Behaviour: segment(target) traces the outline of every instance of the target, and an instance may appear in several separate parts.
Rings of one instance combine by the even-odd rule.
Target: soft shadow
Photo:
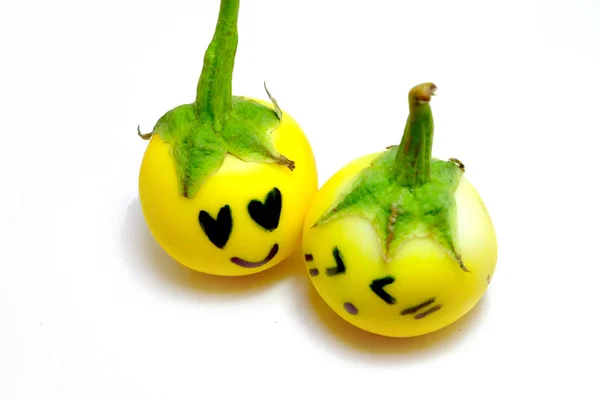
[[[362,330],[348,323],[334,312],[319,295],[307,278],[295,280],[299,313],[304,319],[304,323],[310,331],[318,330],[320,334],[318,342],[322,343],[328,350],[335,349],[347,354],[349,351],[355,354],[382,359],[393,359],[412,357],[434,356],[449,351],[474,334],[478,323],[482,318],[487,309],[487,294],[481,300],[467,315],[447,327],[429,334],[410,338],[392,338],[376,335]]]
[[[218,295],[225,294],[231,297],[237,297],[254,293],[301,272],[300,268],[302,255],[299,251],[271,269],[248,276],[238,277],[226,277],[210,275],[192,270],[175,261],[162,249],[152,236],[143,217],[139,198],[135,198],[128,207],[125,219],[122,240],[123,252],[133,271],[143,280],[152,285],[167,288],[171,286],[181,289]]]

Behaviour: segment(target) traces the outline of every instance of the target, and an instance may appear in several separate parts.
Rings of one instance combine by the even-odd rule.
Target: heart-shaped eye
[[[272,231],[278,227],[282,206],[282,196],[280,190],[275,187],[266,196],[264,203],[258,200],[252,200],[248,205],[248,212],[252,219],[259,225],[268,231]]]
[[[217,247],[221,249],[225,246],[230,236],[232,229],[232,217],[231,210],[229,205],[225,205],[220,210],[215,221],[208,212],[202,210],[199,214],[199,222],[203,230],[211,242]]]

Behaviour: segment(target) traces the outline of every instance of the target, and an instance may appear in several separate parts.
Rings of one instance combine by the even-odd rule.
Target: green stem
[[[197,93],[195,103],[196,109],[201,119],[211,119],[217,132],[221,132],[225,117],[232,107],[232,78],[238,39],[237,25],[239,8],[239,0],[221,0],[219,16],[214,35],[205,53],[203,69],[197,85]]]
[[[411,89],[409,93],[409,114],[402,139],[396,155],[395,164],[399,184],[412,187],[422,185],[428,181],[430,177],[430,168],[434,127],[431,109],[429,102],[435,93],[436,87],[433,83],[425,83],[416,86]]]

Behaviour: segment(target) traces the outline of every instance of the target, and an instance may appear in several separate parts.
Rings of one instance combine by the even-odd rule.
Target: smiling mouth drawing
[[[274,258],[278,252],[279,248],[278,244],[274,244],[266,258],[264,260],[257,262],[253,262],[247,261],[238,257],[232,257],[230,261],[239,266],[247,268],[256,268],[262,266],[266,264]]]

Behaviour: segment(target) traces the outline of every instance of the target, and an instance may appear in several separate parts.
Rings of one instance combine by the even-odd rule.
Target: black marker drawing
[[[386,303],[392,305],[396,303],[396,299],[385,291],[384,287],[394,282],[395,278],[391,276],[388,276],[383,278],[374,280],[370,285],[371,290]]]
[[[326,275],[329,276],[334,276],[338,275],[343,274],[345,273],[346,269],[342,256],[338,248],[336,247],[335,247],[332,252],[336,263],[336,267],[331,267],[326,269]]]
[[[217,216],[216,221],[207,211],[201,210],[198,217],[200,225],[210,241],[219,249],[223,249],[229,239],[233,227],[231,210],[229,205],[225,205],[220,210]]]
[[[278,227],[282,208],[282,196],[280,190],[275,187],[266,196],[264,203],[258,200],[252,200],[248,205],[248,212],[252,219],[259,225],[268,231],[272,231]]]

